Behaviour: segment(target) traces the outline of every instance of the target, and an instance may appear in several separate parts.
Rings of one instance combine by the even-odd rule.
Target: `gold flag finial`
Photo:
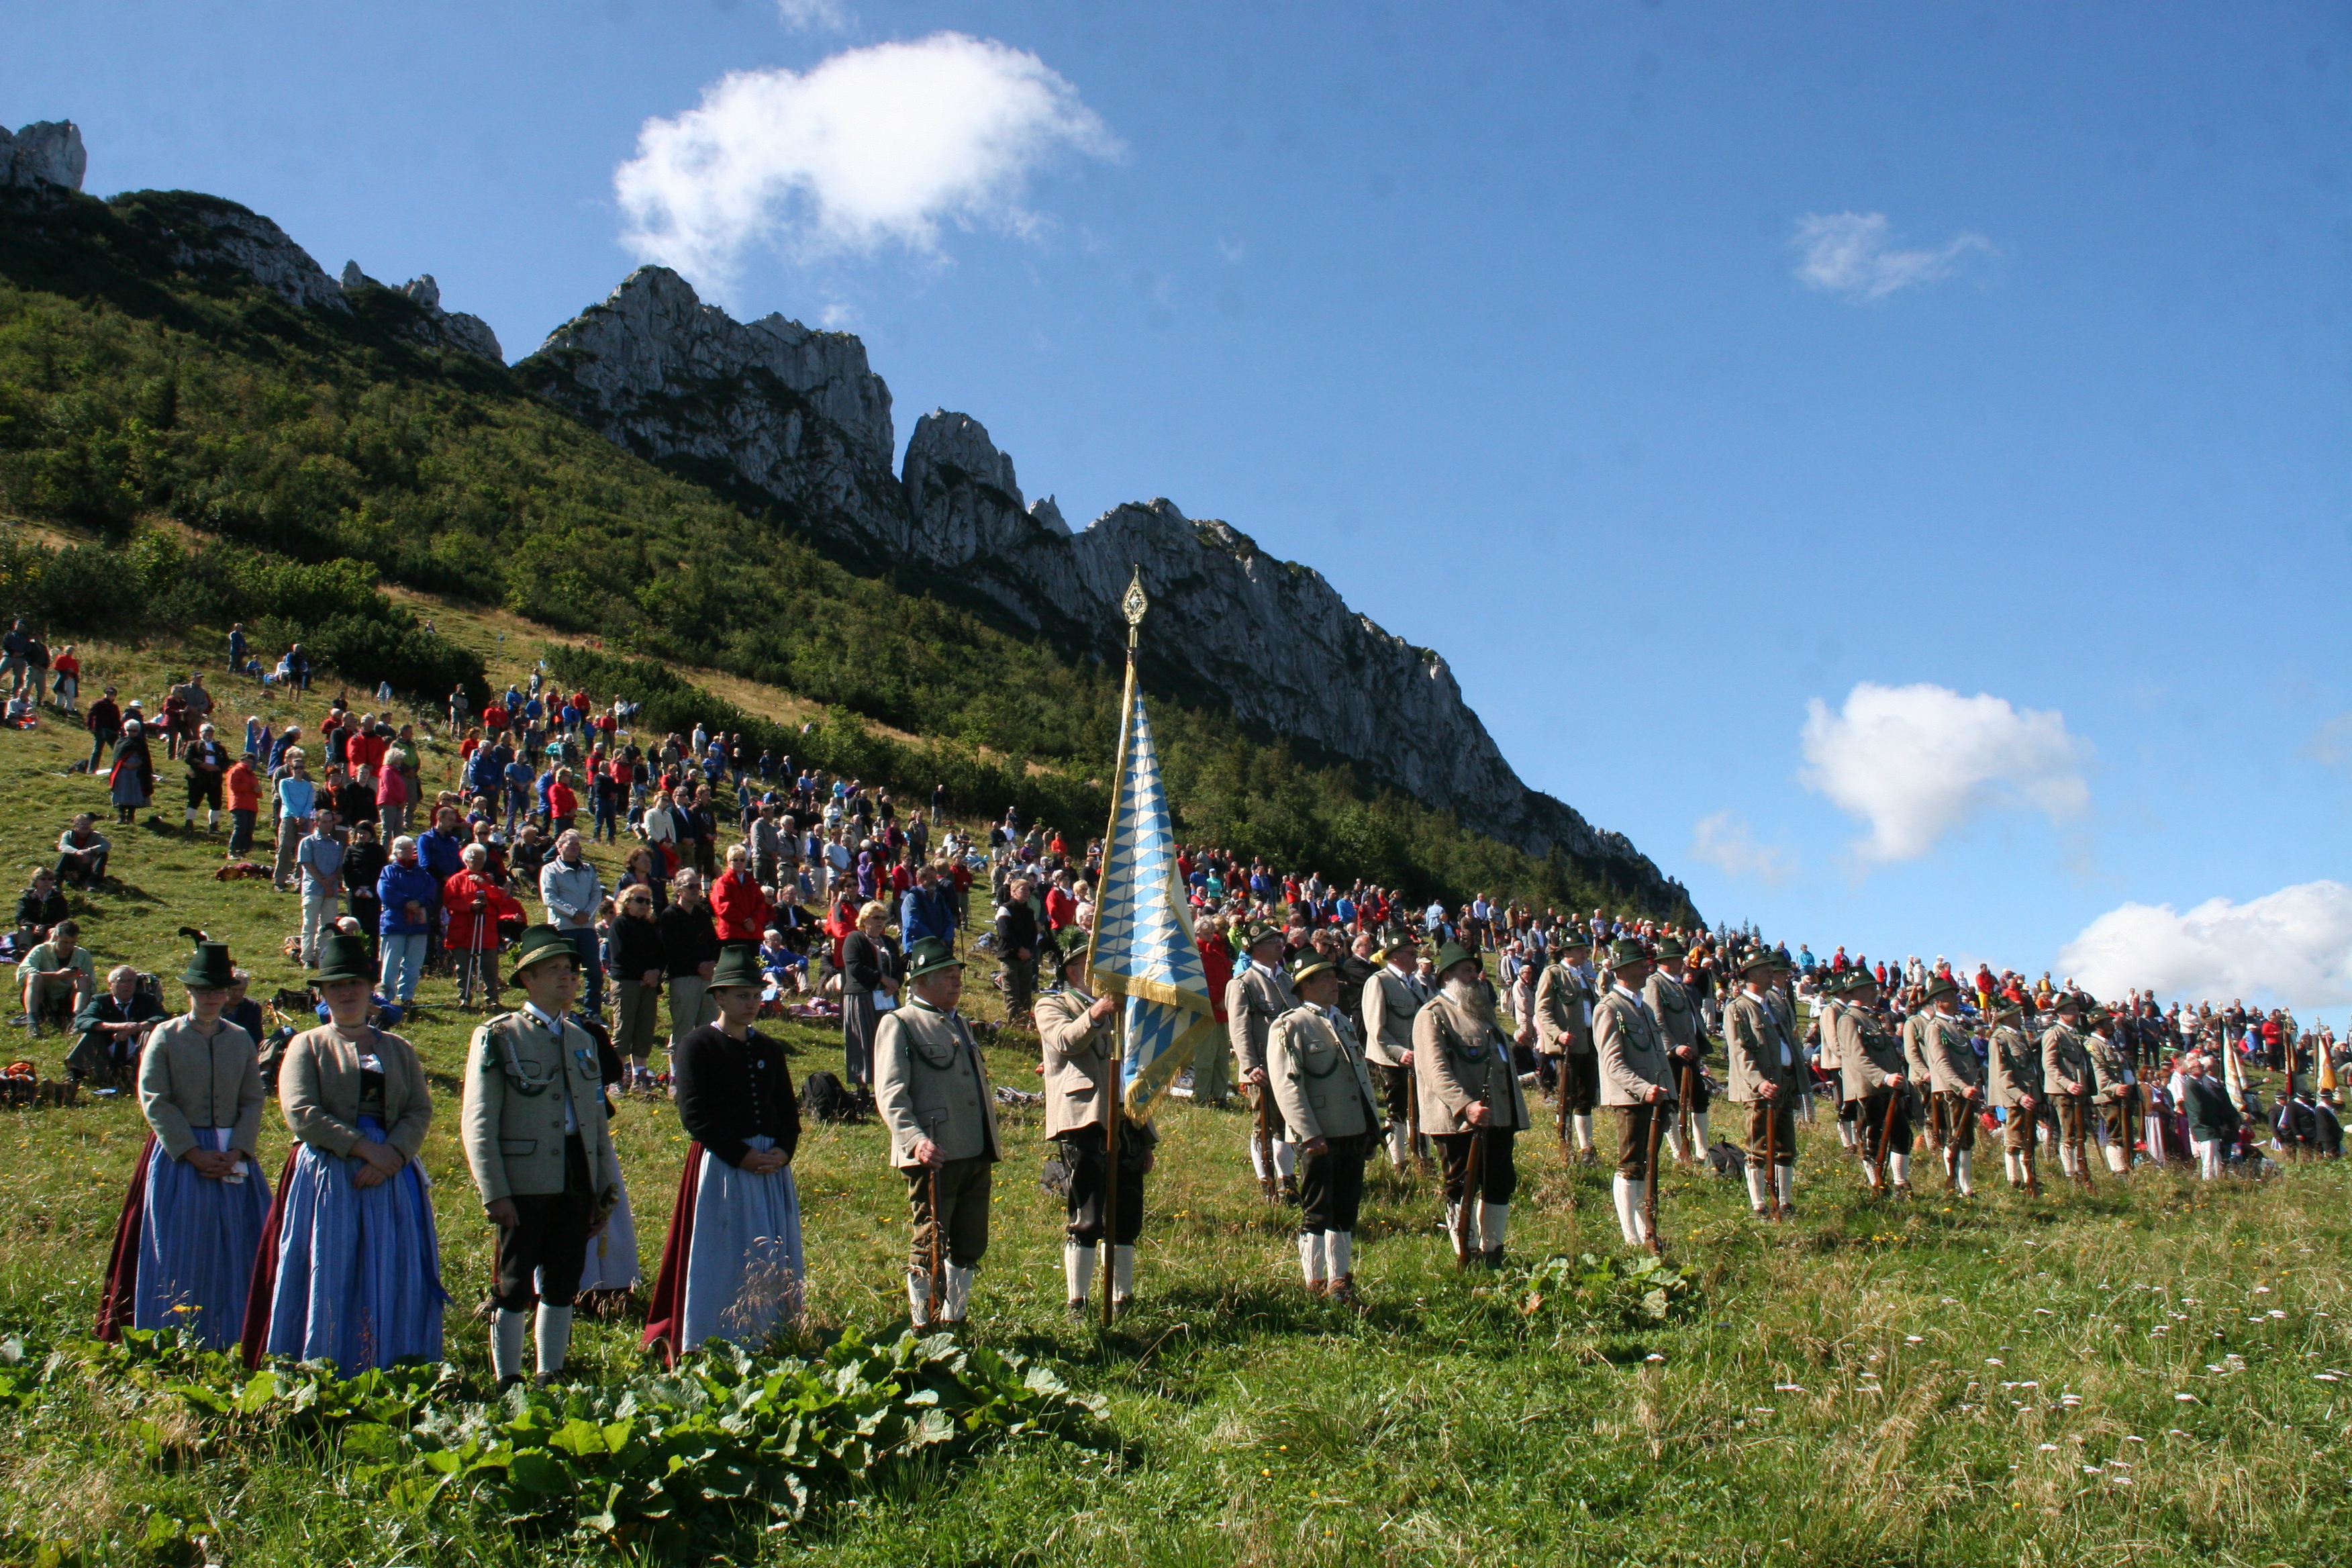
[[[1140,624],[1149,608],[1149,600],[1141,583],[1139,563],[1135,566],[1133,578],[1121,601],[1121,610],[1129,626],[1129,650],[1137,647]]]

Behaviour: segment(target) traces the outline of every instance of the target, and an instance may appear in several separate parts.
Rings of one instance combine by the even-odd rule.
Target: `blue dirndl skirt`
[[[440,1280],[434,1215],[422,1169],[414,1159],[388,1182],[362,1190],[352,1179],[363,1162],[336,1157],[307,1144],[300,1146],[285,1178],[276,1275],[265,1348],[271,1355],[332,1361],[345,1376],[408,1358],[440,1359],[443,1352],[443,1311],[447,1297]],[[372,1140],[383,1141],[384,1128],[364,1116],[358,1125]]]
[[[148,1151],[144,1205],[139,1231],[137,1288],[132,1305],[132,1326],[142,1330],[178,1328],[206,1349],[225,1349],[236,1342],[245,1314],[247,1291],[271,1200],[270,1190],[256,1161],[246,1160],[243,1182],[208,1179],[156,1143]],[[200,1147],[215,1152],[226,1151],[233,1128],[193,1129]]]

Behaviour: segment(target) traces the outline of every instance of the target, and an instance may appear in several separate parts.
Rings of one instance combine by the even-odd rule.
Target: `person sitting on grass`
[[[77,814],[68,828],[62,833],[58,844],[58,858],[54,875],[59,883],[72,883],[93,889],[105,880],[110,844],[107,838],[96,831],[91,814]]]
[[[759,955],[760,967],[771,984],[763,1000],[780,1001],[786,995],[805,995],[809,994],[806,956],[787,945],[780,929],[770,927],[763,931]]]
[[[47,939],[33,948],[16,970],[29,1034],[39,1038],[45,1016],[68,1019],[85,1005],[95,989],[94,960],[89,951],[78,945],[78,923],[68,918],[57,923]]]
[[[107,990],[88,999],[75,1016],[72,1026],[79,1039],[66,1060],[69,1079],[77,1082],[89,1079],[108,1085],[126,1081],[135,1068],[142,1041],[149,1028],[165,1016],[158,1001],[139,988],[140,972],[128,964],[116,966],[107,976]]]
[[[68,905],[57,885],[56,872],[47,867],[35,869],[31,885],[19,900],[16,921],[20,944],[26,945],[47,939],[53,928],[68,917]]]

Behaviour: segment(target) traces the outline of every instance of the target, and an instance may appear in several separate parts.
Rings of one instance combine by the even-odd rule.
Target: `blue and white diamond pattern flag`
[[[1148,1122],[1159,1100],[1191,1060],[1196,1043],[1213,1039],[1217,1032],[1202,959],[1194,940],[1175,858],[1175,842],[1159,763],[1142,699],[1129,681],[1129,737],[1101,875],[1091,973],[1098,992],[1125,997],[1125,1052],[1120,1077],[1124,1100],[1131,1117]]]

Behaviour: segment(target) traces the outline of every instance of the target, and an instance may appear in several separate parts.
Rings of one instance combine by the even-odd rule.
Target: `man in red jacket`
[[[740,844],[730,847],[727,853],[727,869],[711,884],[710,901],[718,938],[721,945],[740,944],[758,947],[769,921],[770,906],[749,864],[749,850]]]

